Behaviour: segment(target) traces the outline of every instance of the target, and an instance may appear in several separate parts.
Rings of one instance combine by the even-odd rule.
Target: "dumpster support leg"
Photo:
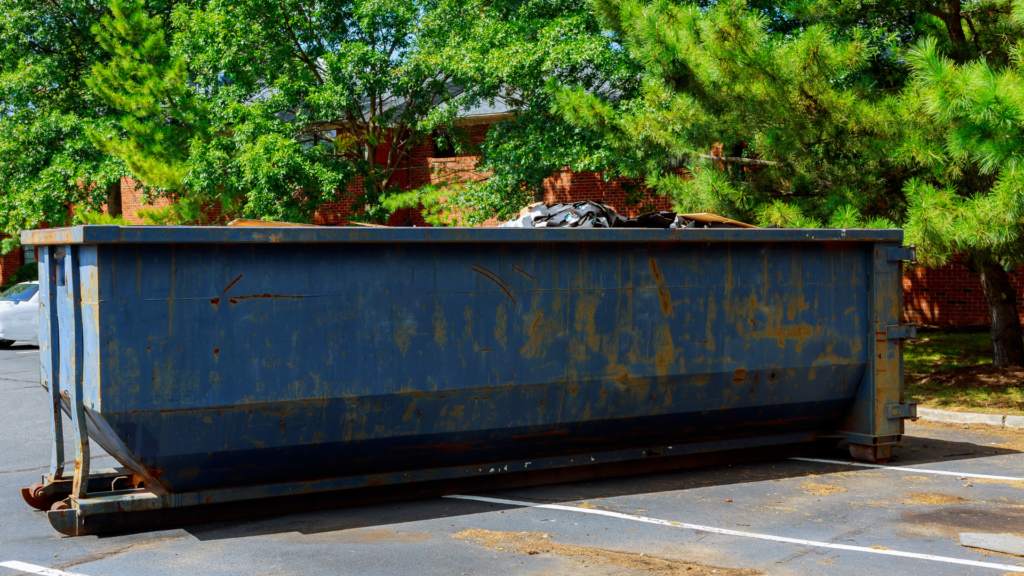
[[[60,390],[60,365],[59,322],[57,310],[57,296],[56,287],[58,274],[64,272],[55,257],[58,247],[48,246],[42,250],[44,274],[40,275],[40,280],[46,284],[43,288],[40,301],[40,324],[47,329],[50,337],[40,338],[41,352],[41,374],[44,385],[49,391],[51,402],[51,431],[53,440],[50,469],[47,481],[52,482],[63,479],[65,462],[63,427]]]
[[[39,300],[40,326],[40,358],[41,382],[50,395],[51,461],[49,471],[42,479],[42,483],[37,483],[21,490],[24,500],[32,507],[41,510],[48,510],[52,504],[68,496],[69,484],[64,478],[65,458],[60,386],[60,350],[57,286],[59,276],[63,284],[63,263],[58,260],[58,246],[45,246],[40,249]]]
[[[81,301],[82,291],[80,268],[80,246],[69,246],[64,268],[67,288],[64,296],[67,300],[65,309],[72,311],[72,318],[64,318],[63,329],[69,334],[72,347],[64,357],[67,361],[67,365],[62,365],[60,372],[67,384],[70,395],[70,402],[76,449],[74,481],[71,496],[76,499],[83,499],[86,495],[89,475],[90,453],[84,402],[83,372],[84,364],[84,342]]]

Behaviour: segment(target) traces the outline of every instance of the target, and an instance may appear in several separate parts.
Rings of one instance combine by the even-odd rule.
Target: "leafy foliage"
[[[34,0],[0,0],[0,184],[0,233],[7,236],[2,243],[3,252],[18,246],[18,232],[48,222],[54,225],[66,225],[72,218],[71,206],[81,204],[98,208],[106,199],[107,189],[127,171],[118,159],[97,149],[86,135],[91,130],[109,123],[102,106],[83,81],[94,64],[108,57],[92,36],[91,26],[99,21],[105,9],[105,3],[99,0],[41,2]],[[155,1],[154,11],[166,11],[166,3]]]
[[[872,92],[864,79],[874,54],[867,34],[855,30],[844,35],[827,25],[790,20],[784,31],[776,31],[784,22],[735,0],[706,6],[665,1],[650,2],[602,0],[596,3],[607,24],[644,70],[640,97],[631,101],[612,101],[579,89],[561,89],[557,107],[573,125],[602,131],[608,145],[620,151],[644,149],[646,164],[641,171],[650,187],[671,196],[681,211],[714,211],[731,217],[778,225],[821,225],[842,209],[844,224],[863,225],[863,219],[853,220],[852,215],[896,217],[898,206],[888,203],[885,195],[899,172],[884,143],[898,135],[898,127],[889,122],[894,104],[885,94]]]
[[[473,43],[462,46],[464,56],[456,61],[461,76],[467,79],[467,94],[482,101],[498,99],[511,109],[513,117],[491,127],[479,149],[480,155],[474,171],[486,177],[467,182],[458,177],[401,195],[386,205],[412,207],[423,202],[429,223],[479,224],[491,218],[507,219],[536,198],[544,180],[563,170],[599,172],[605,179],[634,174],[643,154],[608,147],[599,132],[569,123],[554,110],[555,86],[569,86],[612,100],[628,99],[637,92],[639,76],[637,64],[603,29],[588,0],[491,0],[478,4],[483,8],[470,33]]]
[[[112,0],[109,14],[91,28],[98,43],[111,57],[108,61],[94,64],[85,83],[116,112],[109,117],[116,122],[115,126],[100,125],[88,131],[90,138],[97,148],[120,157],[135,176],[147,185],[174,190],[181,189],[191,139],[208,137],[208,114],[205,105],[188,85],[188,76],[184,58],[171,56],[164,19],[146,12],[144,0]]]
[[[943,130],[944,139],[908,142],[900,151],[907,158],[931,168],[930,178],[909,180],[905,189],[909,197],[908,236],[921,245],[921,259],[933,264],[943,263],[953,254],[982,251],[1007,267],[1024,259],[1024,176],[1021,172],[1024,152],[1019,143],[1024,134],[1024,78],[1016,64],[999,69],[984,61],[974,61],[960,66],[939,52],[936,41],[927,40],[909,52],[908,57],[915,74],[908,98],[927,115],[927,119]]]

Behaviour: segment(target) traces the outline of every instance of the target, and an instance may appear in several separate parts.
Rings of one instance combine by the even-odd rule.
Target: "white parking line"
[[[969,473],[963,472],[954,472],[899,466],[889,466],[858,462],[821,459],[798,457],[793,457],[792,460],[832,464],[850,466],[904,471],[918,473],[924,473],[949,476],[971,478],[1019,481],[1024,480],[1024,477],[999,476]]]
[[[549,504],[542,504],[478,496],[458,495],[451,495],[446,498],[470,500],[513,506],[558,510],[576,513],[598,515],[639,522],[727,535],[801,545],[910,558],[1000,570],[1019,571],[1019,566],[1000,564],[923,554],[815,541],[719,528],[664,520],[597,509],[591,509]]]
[[[46,576],[86,576],[82,574],[68,572],[34,565],[18,561],[7,561],[0,562],[0,566],[28,573]]]

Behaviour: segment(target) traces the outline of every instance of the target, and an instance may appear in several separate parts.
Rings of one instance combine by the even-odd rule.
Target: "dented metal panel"
[[[547,234],[556,231],[464,229],[408,233],[382,229],[241,229],[267,236],[288,232],[287,241],[247,240],[232,229],[86,227],[46,232],[52,240],[113,238],[71,245],[81,305],[59,309],[62,390],[72,388],[77,373],[83,385],[68,404],[90,434],[156,496],[132,496],[147,506],[176,506],[230,494],[235,498],[346,486],[439,478],[472,464],[538,462],[560,467],[575,455],[642,454],[649,446],[694,451],[837,434],[866,445],[886,444],[903,429],[884,409],[903,400],[899,342],[888,342],[884,326],[899,323],[899,262],[889,262],[887,248],[900,242],[899,231],[717,230],[718,240],[666,230],[589,231],[583,235]],[[117,501],[118,495],[90,497],[80,493],[60,518],[83,517],[90,503]],[[315,237],[300,249],[285,244]]]

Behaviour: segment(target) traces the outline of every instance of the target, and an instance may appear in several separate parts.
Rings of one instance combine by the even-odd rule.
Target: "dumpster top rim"
[[[788,229],[782,228],[756,229],[734,228],[699,229],[641,229],[637,228],[591,229],[570,228],[526,229],[483,227],[469,228],[391,227],[270,227],[176,226],[121,226],[96,225],[64,228],[29,230],[21,232],[21,243],[29,245],[175,243],[537,243],[560,242],[613,243],[651,242],[789,242],[847,241],[870,242],[876,241],[897,242],[903,241],[903,231],[899,229]]]

